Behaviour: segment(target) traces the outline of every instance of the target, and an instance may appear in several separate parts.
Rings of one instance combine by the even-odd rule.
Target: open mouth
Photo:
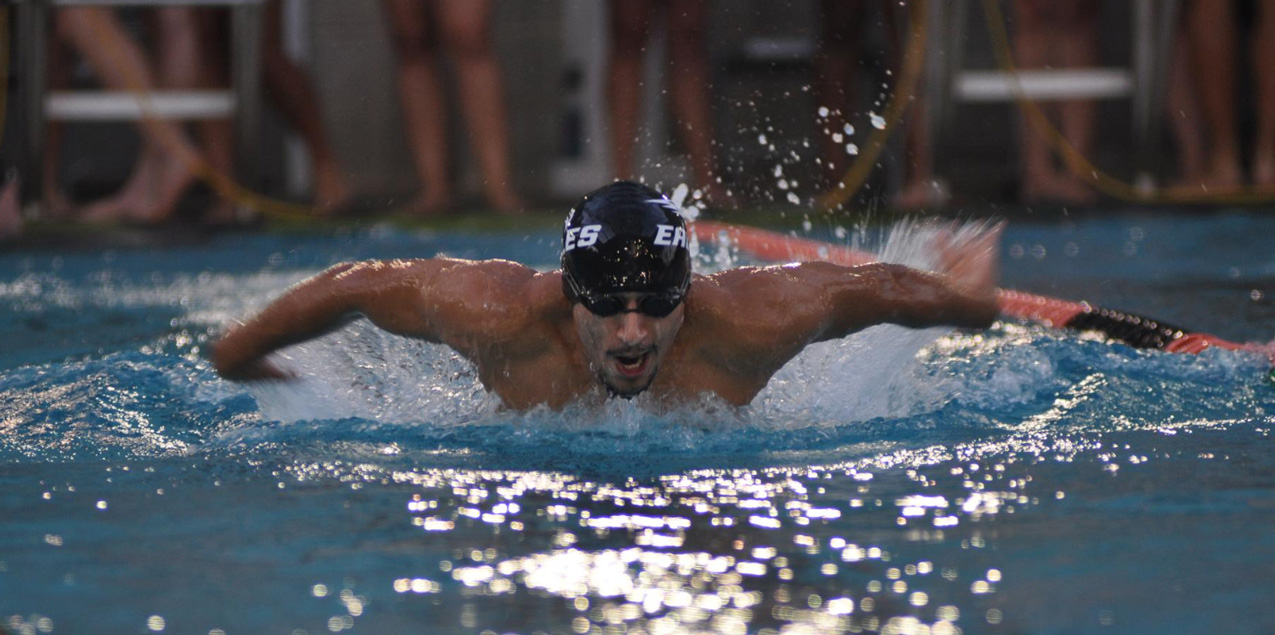
[[[641,376],[646,370],[648,366],[650,358],[650,352],[633,355],[614,355],[613,358],[618,371],[622,376],[633,378]]]

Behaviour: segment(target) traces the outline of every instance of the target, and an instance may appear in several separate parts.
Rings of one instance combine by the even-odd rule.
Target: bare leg
[[[1074,0],[1056,5],[1060,13],[1057,48],[1058,59],[1061,66],[1072,68],[1089,68],[1097,65],[1099,52],[1098,31],[1099,6],[1096,0]],[[1060,106],[1061,130],[1066,138],[1081,156],[1090,157],[1093,147],[1097,106],[1093,99],[1072,99],[1063,101]],[[1083,179],[1068,168],[1055,173],[1055,196],[1064,202],[1079,203],[1091,203],[1096,200],[1096,194]]]
[[[1195,54],[1195,74],[1200,83],[1199,95],[1202,111],[1209,135],[1209,149],[1205,175],[1200,181],[1206,188],[1221,189],[1238,187],[1242,179],[1240,164],[1238,136],[1235,117],[1236,30],[1231,0],[1193,0],[1190,4],[1188,19],[1192,48]]]
[[[1023,68],[1042,68],[1056,62],[1062,66],[1091,65],[1094,53],[1089,37],[1092,29],[1089,1],[1074,5],[1070,3],[1055,3],[1050,0],[1016,0],[1014,5],[1017,27],[1014,44],[1019,66]],[[1026,202],[1047,200],[1068,203],[1090,203],[1097,195],[1073,175],[1056,168],[1048,142],[1024,117],[1022,135],[1023,165],[1023,180],[1020,198]],[[1069,100],[1056,109],[1061,116],[1063,133],[1083,155],[1091,142],[1093,111],[1093,103]]]
[[[160,197],[180,197],[187,184],[181,180],[179,162],[172,159],[163,145],[143,138],[143,143],[129,178],[116,196],[93,203],[85,208],[84,217],[90,220],[106,220],[114,218],[127,218],[146,221],[152,220],[159,221],[166,215],[152,209]],[[157,55],[158,63],[154,69],[156,87],[181,89],[191,87],[193,83],[189,78],[197,61],[194,23],[187,14],[188,9],[170,9],[158,8],[150,13],[150,30],[155,33],[155,48],[164,54]]]
[[[1046,38],[1051,26],[1045,23],[1044,9],[1032,0],[1015,0],[1013,5],[1015,21],[1014,46],[1017,67],[1024,69],[1044,68],[1048,63],[1050,42]],[[1020,198],[1027,202],[1040,199],[1054,170],[1051,153],[1044,140],[1024,114],[1021,118],[1020,139],[1023,163],[1023,171]]]
[[[1173,53],[1168,101],[1168,116],[1177,146],[1179,173],[1177,183],[1178,187],[1199,183],[1204,171],[1204,140],[1200,122],[1199,103],[1196,94],[1197,86],[1196,77],[1191,67],[1193,57],[1185,19],[1177,30]]]
[[[636,177],[635,152],[641,114],[640,107],[643,56],[649,39],[651,18],[654,8],[653,0],[611,0],[611,47],[608,84],[613,165],[617,178],[626,179]]]
[[[893,201],[894,207],[904,210],[926,208],[938,208],[946,206],[950,201],[951,195],[946,183],[935,177],[934,170],[934,153],[932,131],[928,125],[930,108],[934,107],[930,100],[918,94],[911,105],[906,118],[906,179]],[[902,80],[901,62],[904,58],[902,43],[895,43],[893,58],[898,61],[894,64],[894,74],[898,82]],[[889,1],[881,3],[890,21],[890,33],[896,33],[897,12]],[[918,92],[923,84],[918,81]]]
[[[926,124],[930,102],[923,98],[917,98],[911,107],[906,142],[908,155],[910,159],[907,178],[894,200],[894,207],[901,209],[940,208],[948,204],[951,196],[946,184],[934,176],[934,164],[933,140]]]
[[[22,219],[19,193],[20,183],[18,179],[14,179],[1,186],[0,193],[0,243],[20,237],[22,233]]]
[[[709,4],[708,0],[680,0],[667,3],[669,26],[669,78],[672,111],[677,120],[677,128],[687,149],[695,182],[707,195],[709,201],[719,206],[731,207],[735,206],[716,173],[713,145],[713,120],[711,115],[710,76],[706,45]]]
[[[316,207],[321,214],[329,214],[347,202],[351,191],[328,138],[319,107],[319,102],[311,80],[307,73],[284,53],[281,32],[281,0],[270,0],[266,5],[264,14],[262,55],[264,81],[268,94],[288,122],[302,137],[310,155],[315,182],[314,193]]]
[[[225,89],[230,85],[229,56],[229,12],[220,8],[190,8],[188,15],[196,26],[196,62],[192,88],[205,89]],[[219,173],[231,178],[235,178],[235,138],[234,121],[230,118],[199,120],[196,128],[210,166]],[[204,222],[216,225],[233,224],[236,220],[235,201],[220,195],[204,214]]]
[[[1259,17],[1255,28],[1252,52],[1258,99],[1257,110],[1257,131],[1254,150],[1253,177],[1254,184],[1263,187],[1275,186],[1275,0],[1261,0],[1259,4]]]
[[[125,34],[111,10],[93,7],[61,8],[57,15],[57,30],[60,37],[89,61],[104,84],[118,90],[151,90],[158,84],[141,49]],[[114,220],[127,218],[149,222],[167,217],[179,196],[195,177],[190,167],[202,161],[200,153],[177,125],[168,120],[147,120],[140,127],[144,143],[164,149],[169,155],[175,176],[165,181],[164,194],[140,207],[118,205],[121,201],[104,201],[85,209],[85,217],[94,220]]]
[[[42,170],[42,199],[45,207],[44,211],[50,218],[61,218],[71,215],[74,206],[65,194],[59,182],[59,165],[61,161],[62,142],[65,128],[60,122],[48,122],[46,129],[46,139]],[[49,87],[54,90],[63,89],[70,85],[73,68],[70,59],[71,52],[58,38],[52,38],[49,44]]]
[[[384,4],[393,43],[399,62],[398,73],[402,107],[412,152],[423,192],[407,209],[414,214],[433,214],[445,210],[451,203],[446,134],[446,105],[443,99],[443,88],[438,69],[437,45],[430,36],[425,4],[417,0],[386,0]]]
[[[854,79],[858,65],[857,35],[861,30],[864,6],[861,0],[821,0],[822,29],[819,51],[816,60],[816,86],[818,105],[828,109],[828,116],[818,121],[821,126],[824,175],[834,184],[841,177],[847,163],[845,128],[854,109]],[[839,143],[834,135],[842,135]]]
[[[509,138],[501,72],[491,39],[492,0],[436,0],[443,43],[456,64],[458,84],[464,118],[484,181],[484,190],[489,201],[500,213],[520,212],[524,205],[515,192],[509,164]]]

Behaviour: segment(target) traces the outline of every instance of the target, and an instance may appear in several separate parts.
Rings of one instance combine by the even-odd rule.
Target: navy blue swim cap
[[[591,192],[572,208],[565,222],[561,259],[564,293],[571,302],[578,302],[582,296],[597,296],[622,292],[635,292],[657,294],[680,300],[690,285],[691,271],[686,224],[677,207],[661,193],[638,183],[618,181]]]

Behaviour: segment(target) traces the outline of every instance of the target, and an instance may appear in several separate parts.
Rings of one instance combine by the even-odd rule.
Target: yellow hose
[[[892,132],[900,121],[911,103],[921,74],[927,37],[927,0],[913,0],[908,3],[911,33],[898,86],[886,110],[884,128],[874,129],[854,162],[833,189],[819,197],[815,205],[822,210],[830,210],[841,206],[853,197],[863,185],[874,167]]]

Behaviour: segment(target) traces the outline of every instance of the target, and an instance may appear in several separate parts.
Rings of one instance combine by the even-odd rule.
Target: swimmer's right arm
[[[471,289],[501,274],[500,264],[444,259],[359,262],[339,264],[296,285],[254,317],[232,328],[213,346],[212,361],[219,375],[232,380],[287,379],[291,376],[266,360],[269,353],[322,336],[361,316],[366,317],[378,327],[395,334],[436,342],[465,326],[452,323],[470,317],[457,313],[456,300],[483,294],[481,289]]]

